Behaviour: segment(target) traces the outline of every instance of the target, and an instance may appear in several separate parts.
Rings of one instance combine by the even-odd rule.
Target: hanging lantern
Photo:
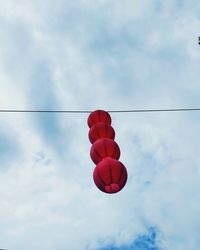
[[[93,112],[89,115],[88,120],[88,125],[90,129],[93,125],[94,125],[101,122],[106,124],[111,125],[111,118],[108,112],[107,112],[103,110],[97,110]]]
[[[89,139],[92,144],[97,140],[99,139],[106,138],[114,140],[115,136],[115,132],[113,128],[109,125],[105,123],[104,123],[100,122],[102,123],[98,123],[92,126],[89,131]]]
[[[119,161],[108,157],[108,158],[105,159],[98,163],[94,170],[93,177],[95,183],[98,188],[102,191],[108,193],[114,193],[118,192],[125,186],[127,179],[127,171],[124,165]]]
[[[105,158],[107,157],[111,157],[115,159],[119,159],[120,155],[120,149],[118,145],[115,141],[110,139],[104,138],[105,139],[100,139],[95,142],[92,146],[90,152],[91,159],[92,159],[95,164],[99,163],[101,161]]]
[[[88,120],[88,125],[90,129],[88,134],[90,142],[92,143],[90,154],[91,158],[95,164],[97,164],[94,170],[93,177],[95,183],[98,188],[102,191],[106,193],[116,193],[120,191],[125,185],[127,180],[127,171],[124,165],[119,161],[120,155],[120,149],[117,143],[114,141],[115,137],[115,132],[111,125],[111,118],[108,112],[101,110],[96,110],[89,115]]]

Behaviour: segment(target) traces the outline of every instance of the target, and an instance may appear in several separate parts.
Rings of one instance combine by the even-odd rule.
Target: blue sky
[[[92,177],[94,166],[89,156],[90,144],[88,138],[87,114],[0,114],[0,198],[0,248],[23,250],[86,250],[130,250],[197,250],[199,246],[200,215],[200,160],[199,156],[200,140],[199,130],[200,122],[200,112],[183,113],[112,114],[113,126],[116,132],[116,140],[121,149],[121,160],[128,169],[129,177],[126,187],[117,195],[107,195],[101,192],[95,187]],[[199,107],[200,91],[199,72],[200,48],[198,44],[200,25],[200,2],[196,0],[189,1],[155,0],[140,1],[123,0],[86,0],[70,1],[9,0],[1,1],[0,14],[0,108],[92,110],[99,109],[111,110],[116,109],[172,108]]]

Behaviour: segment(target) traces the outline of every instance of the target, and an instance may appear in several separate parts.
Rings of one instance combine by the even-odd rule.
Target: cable
[[[116,113],[114,112],[119,113],[134,113],[149,112],[174,112],[189,111],[200,111],[200,108],[175,108],[171,109],[144,109],[128,110],[108,111],[109,112]]]
[[[113,113],[136,113],[155,112],[173,112],[192,111],[200,111],[200,108],[173,108],[169,109],[141,109],[123,110],[109,110],[106,112]],[[8,109],[0,109],[0,113],[80,113],[90,113],[93,111],[85,110],[32,110]]]
[[[7,110],[2,109],[1,111],[0,109],[0,113],[90,113],[93,111],[87,111],[79,110],[81,111],[75,110],[15,110],[13,109]]]

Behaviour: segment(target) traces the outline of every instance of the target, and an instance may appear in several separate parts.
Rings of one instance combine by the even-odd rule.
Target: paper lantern
[[[100,190],[106,193],[116,193],[120,191],[125,185],[127,180],[127,171],[124,165],[119,161],[120,155],[120,149],[117,143],[114,141],[115,137],[115,132],[111,125],[111,118],[108,112],[101,110],[96,110],[89,115],[87,122],[90,129],[88,135],[89,139],[92,144],[91,148],[90,153],[91,158],[95,164],[97,164],[94,170],[93,174],[93,178],[96,185]]]
[[[96,185],[100,190],[106,193],[115,193],[120,191],[125,185],[127,181],[127,171],[124,165],[119,161],[108,157],[108,158],[105,159],[98,163],[94,170],[93,174],[93,178]]]
[[[95,164],[96,164],[103,160],[104,158],[109,157],[116,159],[119,159],[120,155],[120,149],[118,145],[114,140],[105,138],[104,139],[100,139],[95,142],[92,146],[90,152],[91,159],[92,159]]]
[[[115,136],[115,132],[113,128],[109,125],[105,123],[98,123],[94,125],[90,128],[89,133],[89,139],[92,144],[99,139],[106,138],[114,140]]]
[[[111,125],[111,118],[108,112],[107,112],[103,110],[97,110],[93,112],[89,115],[88,119],[87,123],[88,121],[88,125],[90,128],[94,125],[101,122],[106,124]]]

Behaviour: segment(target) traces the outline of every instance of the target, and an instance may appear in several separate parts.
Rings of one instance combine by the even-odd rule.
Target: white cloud
[[[198,113],[190,114],[180,113],[166,114],[112,114],[116,133],[116,139],[122,150],[122,160],[128,168],[129,180],[123,191],[117,195],[107,196],[96,189],[92,180],[93,164],[89,157],[90,145],[87,136],[88,130],[86,122],[87,115],[61,115],[56,117],[59,128],[58,135],[49,142],[40,127],[43,118],[25,114],[1,114],[1,131],[6,134],[12,130],[12,136],[16,138],[23,153],[17,158],[10,158],[8,168],[0,170],[1,196],[0,216],[2,223],[0,230],[3,247],[19,249],[84,249],[88,246],[97,248],[99,239],[115,240],[119,244],[130,242],[139,234],[145,232],[147,226],[156,225],[163,234],[162,244],[164,249],[197,249],[199,226],[198,216],[199,212],[199,161],[198,157],[199,139],[198,130],[199,124]],[[193,39],[197,35],[199,23],[197,17],[192,17],[182,8],[180,12],[169,0],[163,8],[166,12],[163,18],[157,13],[154,1],[143,2],[95,1],[81,1],[75,5],[62,1],[53,4],[49,2],[20,1],[17,5],[15,1],[8,1],[1,4],[0,14],[2,23],[0,47],[0,108],[33,108],[31,104],[37,105],[43,96],[43,82],[36,82],[42,74],[47,74],[51,81],[44,86],[48,89],[53,89],[51,98],[55,99],[57,107],[65,109],[90,109],[103,108],[108,109],[182,106],[187,105],[197,105],[199,100],[198,69],[198,49]],[[46,72],[35,70],[39,63],[46,66]],[[34,86],[39,90],[36,94],[31,92]]]

